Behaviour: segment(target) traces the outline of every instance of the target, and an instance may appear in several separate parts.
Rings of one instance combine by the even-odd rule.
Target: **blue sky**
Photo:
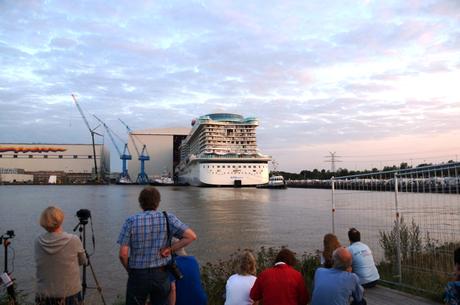
[[[188,126],[194,117],[217,111],[233,112],[259,118],[258,141],[260,149],[278,160],[279,169],[292,171],[328,167],[325,156],[332,150],[341,156],[339,167],[358,168],[387,165],[405,161],[416,163],[455,159],[460,149],[458,142],[460,111],[460,2],[456,0],[407,1],[266,1],[36,1],[0,0],[0,142],[89,143],[89,134],[69,94],[75,93],[88,115],[94,113],[122,135],[123,129],[116,118],[121,118],[135,129]],[[116,170],[120,165],[113,150],[112,167]]]

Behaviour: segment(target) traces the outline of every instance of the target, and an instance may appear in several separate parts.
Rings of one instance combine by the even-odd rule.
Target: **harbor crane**
[[[85,124],[90,132],[92,140],[93,156],[95,175],[95,181],[99,183],[101,179],[100,179],[98,171],[96,158],[95,139],[95,135],[103,136],[95,131],[99,126],[99,125],[92,129],[85,115],[74,94],[71,94],[72,97],[77,108],[85,123]]]
[[[143,184],[147,184],[149,183],[149,179],[146,173],[145,172],[145,161],[151,160],[148,154],[146,149],[146,145],[144,144],[139,140],[139,141],[143,146],[142,150],[140,153],[138,147],[134,138],[132,131],[126,123],[120,119],[119,120],[126,128],[128,132],[128,134],[132,141],[135,149],[138,156],[138,160],[140,161],[140,170],[136,180],[136,183]]]
[[[117,151],[122,161],[122,171],[119,177],[117,182],[119,183],[126,184],[132,183],[132,182],[129,176],[127,168],[127,160],[131,160],[133,158],[132,157],[128,149],[127,143],[119,136],[112,130],[110,129],[108,125],[95,115],[93,115],[95,119],[99,121],[105,129]],[[123,153],[114,138],[113,135],[115,135],[123,144],[124,142],[124,148]]]

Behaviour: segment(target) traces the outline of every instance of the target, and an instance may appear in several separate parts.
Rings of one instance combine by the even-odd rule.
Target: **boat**
[[[261,153],[257,147],[256,138],[256,128],[258,124],[258,119],[251,117],[245,118],[239,114],[225,113],[214,113],[205,115],[192,120],[192,128],[189,134],[182,142],[180,146],[180,160],[175,172],[180,184],[185,183],[194,186],[231,186],[235,187],[252,186],[268,183],[269,177],[268,163],[272,158]]]
[[[257,188],[261,188],[278,189],[286,189],[287,187],[286,181],[285,180],[283,176],[276,175],[278,176],[272,176],[269,178],[269,182],[266,184],[258,185]]]
[[[172,178],[167,176],[163,176],[155,178],[150,182],[150,185],[159,186],[170,185],[174,185],[174,182]]]

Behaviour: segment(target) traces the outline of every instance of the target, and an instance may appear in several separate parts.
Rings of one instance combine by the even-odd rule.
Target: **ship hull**
[[[268,183],[269,177],[268,161],[258,162],[233,162],[229,160],[225,162],[211,162],[195,160],[188,164],[178,173],[179,183],[186,183],[193,186],[231,186],[235,187],[248,186],[256,186],[262,184]]]

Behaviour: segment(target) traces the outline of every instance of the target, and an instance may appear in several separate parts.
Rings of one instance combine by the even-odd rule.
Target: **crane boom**
[[[74,94],[71,94],[71,95],[78,110],[85,123],[85,124],[90,132],[92,140],[93,159],[94,163],[94,168],[96,180],[96,182],[100,182],[100,180],[97,165],[96,156],[95,141],[94,134],[101,135],[94,131],[98,126],[92,129],[89,124],[88,120],[87,120],[85,115],[78,102]]]
[[[117,151],[121,158],[122,154],[122,153],[115,140],[109,127],[99,118],[95,115],[93,113],[94,118],[100,122],[105,129],[111,140]]]
[[[139,151],[138,147],[134,138],[131,132],[132,132],[132,131],[128,125],[123,121],[119,118],[119,120],[126,128],[128,132],[128,134],[132,141],[137,154],[139,156],[141,155]]]

